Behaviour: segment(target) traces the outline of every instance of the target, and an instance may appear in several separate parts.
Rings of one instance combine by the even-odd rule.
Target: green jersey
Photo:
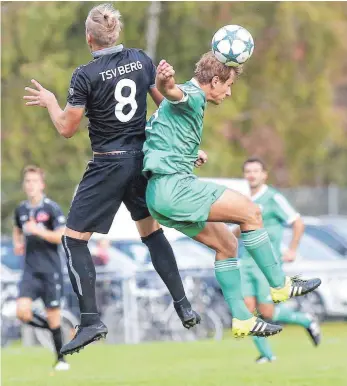
[[[146,140],[143,147],[144,155],[144,173],[149,171],[156,174],[192,173],[201,141],[203,126],[204,111],[206,103],[206,99],[205,94],[196,81],[193,79],[178,87],[183,91],[183,96],[182,100],[174,102],[164,99],[158,109],[152,116],[147,123],[146,128]]]
[[[292,207],[284,196],[275,189],[266,185],[263,185],[259,192],[252,196],[252,201],[259,205],[261,209],[264,227],[268,233],[274,252],[275,256],[279,258],[281,257],[281,245],[284,225],[286,224],[290,225],[298,218],[299,214]],[[246,251],[243,257],[250,257]]]

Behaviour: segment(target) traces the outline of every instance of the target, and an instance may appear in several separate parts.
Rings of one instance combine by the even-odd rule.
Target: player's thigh
[[[223,193],[212,205],[209,212],[208,221],[222,222],[239,224],[243,227],[242,230],[253,230],[262,226],[262,218],[260,208],[247,197],[240,193],[229,189],[226,189]]]
[[[46,310],[47,320],[50,328],[53,329],[60,327],[61,321],[61,311],[59,307],[56,307],[52,308],[46,308]]]
[[[224,257],[237,257],[237,240],[233,233],[229,230],[226,224],[222,223],[205,223],[204,228],[193,238],[197,241],[211,248],[217,252],[216,260],[219,256],[220,253]]]
[[[127,160],[127,169],[129,173],[129,178],[123,198],[123,202],[129,211],[133,220],[139,223],[138,229],[141,235],[142,230],[146,234],[148,229],[149,230],[155,226],[154,221],[151,225],[150,213],[146,201],[146,192],[148,181],[142,174],[143,160],[143,156],[142,152],[137,152],[132,158]]]
[[[129,174],[123,159],[116,156],[94,156],[94,160],[89,162],[86,170],[74,196],[67,219],[67,228],[78,233],[76,234],[66,234],[77,239],[79,233],[91,233],[95,232],[107,234],[112,224],[113,219],[121,204],[123,197],[129,178]]]
[[[19,293],[17,301],[17,316],[22,319],[29,320],[32,318],[32,301],[38,298],[40,293],[41,286],[41,282],[34,273],[24,270],[21,280],[19,284]]]

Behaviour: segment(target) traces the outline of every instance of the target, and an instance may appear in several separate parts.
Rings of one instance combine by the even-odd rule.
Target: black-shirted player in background
[[[15,210],[13,234],[14,251],[18,255],[25,255],[24,271],[19,287],[19,297],[17,301],[17,315],[20,320],[35,327],[47,329],[51,331],[57,355],[57,362],[54,366],[55,370],[68,370],[70,366],[65,361],[63,356],[60,352],[62,345],[62,336],[60,326],[60,304],[63,286],[62,270],[60,258],[58,251],[58,244],[60,244],[65,224],[65,217],[57,203],[44,196],[44,172],[36,166],[28,166],[24,169],[23,178],[23,188],[27,196],[27,200],[22,202]],[[32,310],[32,301],[40,297],[45,303],[47,319]]]
[[[158,223],[150,216],[145,200],[145,193],[147,182],[142,175],[143,157],[142,148],[145,138],[145,128],[147,107],[146,100],[148,92],[158,106],[163,98],[155,86],[155,67],[150,59],[142,50],[125,48],[121,45],[115,45],[121,29],[120,14],[109,4],[101,4],[90,11],[86,20],[86,40],[94,58],[91,62],[76,69],[72,76],[65,110],[60,108],[55,96],[34,80],[31,81],[37,89],[26,88],[32,95],[24,97],[28,106],[39,106],[47,108],[53,123],[60,134],[67,138],[72,137],[77,130],[84,113],[89,119],[89,133],[93,155],[93,160],[88,165],[70,208],[63,243],[67,258],[70,278],[75,292],[78,296],[81,314],[81,324],[74,339],[62,348],[62,354],[73,353],[90,343],[107,335],[107,327],[100,321],[95,298],[95,270],[87,244],[93,232],[108,233],[114,216],[123,201],[136,224],[143,242],[148,246],[154,266],[168,288],[174,300],[175,308],[184,326],[188,328],[200,322],[200,318],[192,309],[186,297],[173,252]]]

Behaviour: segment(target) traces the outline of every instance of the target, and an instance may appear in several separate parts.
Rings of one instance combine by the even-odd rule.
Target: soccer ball
[[[254,49],[254,42],[251,34],[243,27],[236,25],[228,25],[219,29],[214,35],[212,41],[212,51],[217,59],[225,65],[236,67],[245,62],[251,57]]]

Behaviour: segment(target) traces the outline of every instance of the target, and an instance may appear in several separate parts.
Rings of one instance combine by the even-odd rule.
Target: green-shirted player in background
[[[304,230],[304,225],[299,213],[296,212],[284,196],[275,189],[267,185],[266,182],[268,175],[264,162],[258,158],[249,158],[244,162],[243,169],[244,178],[249,182],[251,191],[252,201],[259,205],[262,213],[264,227],[267,231],[275,254],[279,261],[284,261],[289,262],[295,260],[299,243]],[[295,324],[302,326],[306,329],[313,342],[316,346],[320,343],[321,337],[319,326],[317,322],[311,315],[300,312],[295,312],[282,304],[274,307],[271,296],[269,283],[263,274],[247,251],[244,248],[241,257],[240,265],[243,291],[246,305],[252,314],[257,309],[263,317],[280,323]],[[260,355],[255,362],[259,363],[272,362],[275,358],[269,344],[267,339],[262,337],[252,337]],[[281,247],[284,224],[291,225],[293,232],[291,242],[287,251],[281,254]]]
[[[197,158],[202,135],[204,111],[208,101],[218,106],[226,97],[231,96],[231,87],[242,69],[229,67],[219,62],[212,53],[208,51],[197,63],[193,79],[180,86],[176,85],[172,66],[163,60],[157,66],[156,85],[165,98],[156,112],[147,123],[144,150],[144,172],[149,179],[146,194],[147,205],[152,216],[162,225],[174,228],[215,250],[216,254],[215,269],[216,276],[233,316],[233,336],[268,336],[280,332],[282,328],[263,321],[252,314],[247,308],[243,299],[239,267],[237,259],[237,239],[224,223],[238,223],[242,232],[241,236],[245,246],[270,283],[272,299],[277,302],[284,301],[293,296],[305,294],[317,288],[321,283],[320,279],[302,280],[285,276],[281,266],[274,254],[266,231],[263,227],[260,209],[246,196],[216,184],[199,180],[192,172]]]

